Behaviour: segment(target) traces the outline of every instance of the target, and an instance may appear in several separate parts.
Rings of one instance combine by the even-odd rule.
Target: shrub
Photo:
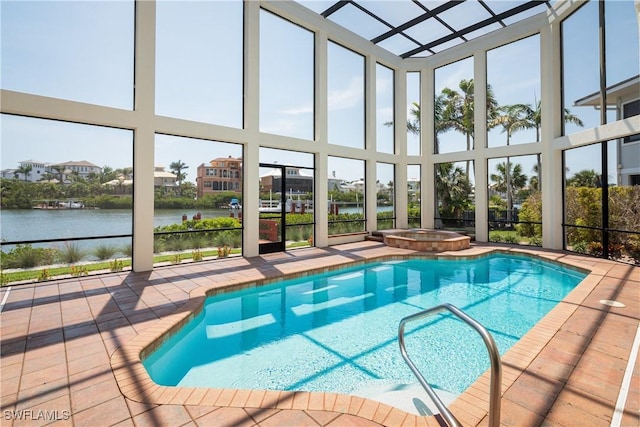
[[[489,234],[489,242],[498,242],[496,243],[502,242],[504,241],[502,233],[495,231],[490,231]]]
[[[65,263],[69,264],[76,263],[82,261],[86,257],[86,253],[79,244],[72,242],[65,242],[64,246],[59,252],[59,260]]]
[[[516,234],[506,234],[504,237],[504,242],[506,243],[519,244],[520,240]]]
[[[207,246],[207,241],[206,236],[202,233],[194,233],[190,236],[189,241],[189,246],[194,249],[199,249],[203,248]]]
[[[154,253],[160,253],[164,251],[165,247],[164,242],[161,237],[157,236],[155,236],[153,245],[153,249]]]
[[[519,221],[538,223],[540,224],[525,223],[517,224],[516,228],[521,236],[530,237],[542,237],[542,199],[541,192],[535,192],[530,195],[525,202],[523,202],[521,210],[518,217]]]
[[[70,274],[74,277],[79,277],[84,275],[88,275],[88,268],[85,266],[71,266],[70,269]]]
[[[15,248],[10,251],[9,256],[14,262],[9,262],[4,265],[10,268],[30,268],[39,265],[39,256],[37,250],[33,248],[30,244],[25,245],[19,245]]]
[[[109,266],[110,271],[113,272],[117,272],[122,271],[124,266],[122,260],[116,259],[117,260],[110,261]]]
[[[128,257],[132,257],[133,255],[133,249],[131,244],[126,244],[121,250],[121,251],[124,255]]]
[[[45,269],[40,270],[38,276],[37,280],[40,281],[44,281],[49,280],[51,279],[51,275],[48,269],[45,268]]]
[[[301,232],[300,227],[296,226],[290,226],[286,228],[287,238],[287,240],[292,241],[300,241],[301,239]]]
[[[102,244],[94,248],[93,255],[99,260],[104,260],[111,259],[119,251],[116,247],[110,245]]]
[[[532,246],[542,247],[542,238],[537,236],[535,237],[530,238],[529,243]]]
[[[166,242],[166,246],[167,250],[172,251],[180,251],[184,250],[187,246],[187,242],[181,238],[183,236],[178,236],[178,238],[173,238],[169,240]]]
[[[58,250],[51,248],[34,248],[29,244],[25,245],[18,245],[7,253],[1,252],[1,260],[2,268],[29,268],[41,265],[52,265],[57,257]]]

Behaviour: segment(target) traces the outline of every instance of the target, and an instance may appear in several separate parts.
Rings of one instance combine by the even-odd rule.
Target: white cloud
[[[328,94],[328,110],[339,110],[351,108],[360,105],[364,103],[364,81],[362,77],[353,77],[345,89],[330,91]]]

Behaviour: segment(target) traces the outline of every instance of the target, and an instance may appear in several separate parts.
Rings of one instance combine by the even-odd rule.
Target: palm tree
[[[540,141],[541,117],[541,101],[537,100],[535,103],[535,108],[532,108],[530,104],[526,104],[526,115],[530,125],[526,128],[536,128],[536,141]],[[564,123],[572,123],[582,128],[584,125],[580,118],[576,115],[572,114],[568,108],[564,108],[563,113]]]
[[[467,176],[461,167],[457,166],[453,163],[441,163],[436,165],[436,179],[435,186],[437,198],[440,205],[440,212],[445,215],[452,215],[455,219],[463,207],[468,203],[470,195],[472,191],[472,186]]]
[[[133,168],[131,167],[124,167],[126,168],[121,168],[114,171],[116,176],[120,175],[124,176],[125,179],[131,179],[133,175]]]
[[[497,164],[496,167],[497,174],[491,174],[490,179],[494,182],[493,189],[501,193],[506,193],[507,199],[507,212],[509,215],[513,208],[513,201],[516,191],[523,188],[526,185],[528,177],[522,172],[522,165],[515,163],[512,168],[511,165],[508,161]]]
[[[446,87],[436,99],[434,105],[436,124],[436,133],[452,129],[464,134],[466,138],[466,146],[468,152],[473,148],[474,132],[474,112],[475,108],[474,95],[474,79],[467,80],[463,79],[459,84],[460,92]],[[498,104],[493,93],[491,86],[487,84],[486,95],[486,117],[488,128],[492,128],[497,114]],[[469,161],[466,162],[466,171],[468,176],[469,170]]]
[[[409,112],[410,117],[407,121],[407,131],[412,134],[416,135],[420,135],[420,126],[421,120],[420,107],[419,103],[414,101],[411,108]]]
[[[27,181],[30,174],[33,169],[32,165],[27,165],[22,165],[17,169],[16,174],[23,174],[24,178],[24,181]]]
[[[490,127],[502,126],[503,130],[507,137],[506,144],[508,147],[510,144],[510,139],[514,132],[521,130],[532,128],[535,126],[531,121],[529,117],[530,109],[530,105],[520,104],[499,106],[496,110],[498,113],[494,119],[490,122]]]
[[[99,179],[100,183],[103,183],[116,179],[116,174],[114,170],[114,169],[109,166],[105,165],[102,169],[100,173]]]
[[[174,173],[175,173],[178,184],[181,185],[183,180],[186,178],[186,173],[181,172],[189,167],[185,163],[180,160],[177,161],[170,164],[170,170]]]
[[[567,186],[574,187],[591,187],[596,188],[601,187],[601,175],[592,169],[588,170],[586,169],[578,172],[574,174],[571,178],[567,179]]]
[[[64,184],[66,169],[63,165],[54,165],[50,167],[55,173],[55,175],[61,185]]]
[[[532,191],[540,191],[541,189],[541,169],[540,154],[537,154],[537,163],[533,166],[532,171],[535,175],[531,177],[529,181],[529,185]]]

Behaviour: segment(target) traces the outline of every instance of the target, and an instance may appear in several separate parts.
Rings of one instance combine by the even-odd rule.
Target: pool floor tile
[[[156,267],[152,273],[126,272],[13,286],[1,290],[8,296],[0,318],[1,410],[57,411],[58,415],[70,414],[70,419],[60,419],[50,425],[99,426],[210,426],[374,426],[440,426],[435,417],[417,417],[385,404],[358,397],[327,393],[163,387],[152,382],[139,360],[140,352],[199,303],[188,296],[202,298],[206,290],[279,277],[286,273],[302,276],[308,270],[323,269],[379,257],[397,259],[414,251],[387,247],[377,242],[367,241],[324,248],[310,248],[248,259],[233,257],[224,260]],[[525,253],[591,270],[591,274],[503,357],[501,426],[571,426],[575,425],[610,426],[640,317],[640,268],[576,254],[532,248],[477,244],[452,256],[474,257],[494,251]],[[449,406],[464,426],[488,425],[488,372]],[[635,361],[621,426],[640,426],[640,360]],[[6,425],[42,425],[35,420],[15,419]],[[615,300],[625,307],[605,306],[601,300]]]

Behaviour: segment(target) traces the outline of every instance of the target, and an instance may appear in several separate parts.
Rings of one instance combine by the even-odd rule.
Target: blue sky
[[[127,109],[133,106],[133,63],[134,9],[131,1],[111,1],[37,2],[4,0],[1,4],[1,88]],[[157,43],[156,110],[158,114],[240,128],[242,124],[242,2],[236,1],[182,2],[160,1],[157,8]],[[262,131],[312,140],[313,136],[313,33],[262,10],[261,25],[260,127]],[[87,160],[100,166],[125,167],[132,165],[132,131],[94,127],[3,115],[0,119],[2,146],[0,168],[16,168],[19,161],[33,159],[48,162]],[[364,62],[362,57],[334,43],[329,44],[329,142],[361,148],[364,138]],[[538,36],[489,51],[487,77],[500,104],[533,103],[540,96]],[[617,24],[610,26],[609,49],[610,81],[638,74],[638,31],[631,1],[609,2],[608,20]],[[565,98],[575,100],[597,89],[597,66],[593,67],[593,41],[585,41],[582,28],[592,28],[594,3],[583,10],[567,25],[566,50],[574,52],[567,60],[565,74],[585,69],[585,60],[593,70],[582,78],[567,81]],[[181,138],[157,136],[155,164],[168,167],[171,162],[181,160],[189,165],[187,180],[194,180],[197,165],[217,157],[239,154],[238,145],[212,144]],[[378,64],[376,87],[378,98],[377,143],[380,151],[390,151],[393,128],[383,124],[391,118],[392,72]],[[472,58],[436,70],[436,93],[446,86],[456,89],[461,78],[472,78]],[[396,24],[402,23],[413,3],[381,1],[370,3]],[[464,136],[450,133],[439,136],[441,147],[465,148]],[[408,85],[409,103],[418,99],[419,79],[418,73],[410,73]],[[504,145],[505,134],[496,129],[489,133],[489,146]],[[595,111],[591,108],[577,108],[570,105],[570,109],[591,124]],[[530,131],[513,134],[511,144],[533,141],[534,135]],[[359,179],[362,172],[341,168],[344,180]],[[409,134],[409,154],[418,155],[418,138]],[[349,8],[333,20],[349,22]],[[262,161],[287,161],[266,154]],[[311,8],[324,10],[323,2],[312,2]],[[439,35],[436,27],[421,29]],[[615,54],[617,48],[624,48],[625,54]],[[367,22],[355,22],[365,30]]]

